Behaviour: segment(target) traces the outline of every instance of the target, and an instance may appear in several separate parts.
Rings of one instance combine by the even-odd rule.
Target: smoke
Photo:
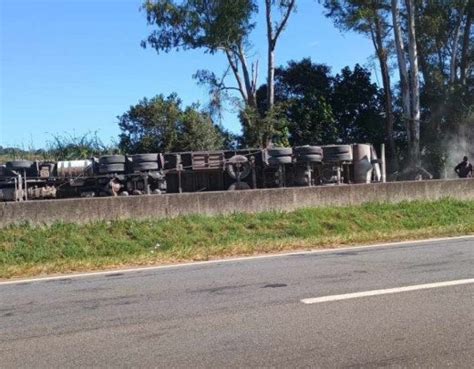
[[[445,162],[444,175],[441,177],[450,178],[458,178],[453,168],[461,161],[464,156],[468,156],[470,162],[474,164],[474,114],[462,125],[461,125],[456,134],[449,135],[442,142],[445,154]]]

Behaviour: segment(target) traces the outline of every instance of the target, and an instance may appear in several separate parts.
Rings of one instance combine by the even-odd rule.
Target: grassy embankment
[[[275,252],[286,250],[324,248],[374,242],[469,234],[474,234],[474,201],[443,200],[435,202],[414,202],[395,205],[385,204],[370,204],[356,207],[304,209],[288,213],[268,212],[255,215],[239,214],[222,217],[191,216],[165,220],[101,222],[87,225],[57,224],[49,227],[15,226],[0,230],[0,278],[5,278],[98,269],[129,265],[143,265],[209,259],[231,256]]]

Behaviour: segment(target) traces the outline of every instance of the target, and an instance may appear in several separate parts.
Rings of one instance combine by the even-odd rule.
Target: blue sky
[[[121,114],[143,97],[151,97],[159,93],[168,94],[176,92],[186,105],[198,101],[204,104],[208,101],[205,89],[196,85],[191,75],[198,69],[209,69],[218,73],[225,69],[225,59],[219,55],[209,55],[201,51],[183,51],[157,55],[154,50],[140,48],[140,42],[149,32],[144,13],[139,11],[141,0],[0,0],[0,145],[38,148],[47,146],[53,134],[82,134],[95,131],[106,144],[116,139],[119,133],[116,116]],[[371,65],[373,50],[370,41],[363,36],[352,33],[341,34],[323,14],[322,7],[314,0],[299,0],[297,12],[291,16],[289,23],[279,42],[276,56],[278,65],[285,64],[288,60],[309,57],[315,62],[328,64],[335,73],[347,65],[352,66],[356,63]],[[260,62],[260,83],[264,83],[265,67],[265,30],[262,15],[257,15],[258,28],[252,34],[253,54]],[[231,112],[225,115],[224,127],[239,133],[239,123]]]

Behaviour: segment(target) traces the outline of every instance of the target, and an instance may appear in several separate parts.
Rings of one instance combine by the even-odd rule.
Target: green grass
[[[474,234],[474,201],[457,201],[447,199],[435,202],[409,202],[398,204],[370,204],[354,207],[330,208],[309,208],[287,213],[271,212],[256,214],[238,214],[218,217],[192,216],[161,220],[100,222],[86,225],[58,224],[47,227],[34,227],[29,225],[13,226],[0,230],[0,278],[5,278],[108,268],[129,265],[144,265],[210,259],[231,256],[275,252],[286,250],[323,248],[374,242],[467,234]]]

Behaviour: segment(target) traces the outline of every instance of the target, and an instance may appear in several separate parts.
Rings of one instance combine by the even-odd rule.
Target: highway
[[[383,246],[314,252],[294,253],[282,256],[233,260],[190,265],[41,280],[0,283],[0,368],[237,368],[247,367],[308,368],[472,368],[474,361],[474,237]]]

